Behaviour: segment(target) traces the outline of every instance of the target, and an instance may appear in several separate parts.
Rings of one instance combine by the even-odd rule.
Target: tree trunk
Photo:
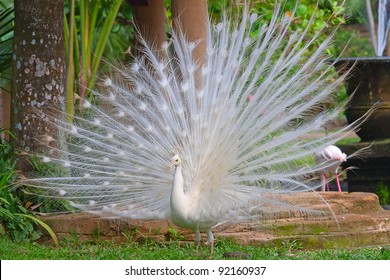
[[[177,30],[181,30],[186,36],[188,41],[198,43],[194,51],[194,60],[198,62],[201,66],[205,61],[206,45],[206,28],[208,19],[208,15],[207,0],[200,0],[196,1],[190,0],[172,0],[172,11],[174,28]]]
[[[154,46],[157,54],[159,54],[159,51],[163,43],[166,42],[166,38],[165,17],[166,19],[165,11],[164,0],[154,0],[142,5],[133,5],[134,16],[134,20],[136,27],[143,39],[145,39],[148,44]],[[135,47],[137,51],[139,43],[136,37],[135,43]]]
[[[182,31],[188,41],[197,43],[196,47],[193,54],[193,60],[200,66],[204,65],[206,58],[206,32],[208,17],[208,13],[207,0],[200,0],[196,1],[190,0],[172,0],[172,4],[173,26],[176,31]],[[201,75],[199,71],[200,67],[197,72],[196,83],[199,87],[201,83]]]
[[[30,0],[27,5],[26,0],[14,0],[14,6],[15,20],[13,50],[12,77],[12,97],[11,130],[15,137],[13,144],[14,149],[34,154],[41,153],[47,149],[45,145],[41,144],[44,137],[49,135],[58,139],[58,132],[55,126],[49,121],[49,117],[54,111],[63,109],[64,105],[65,67],[64,34],[64,0]],[[30,169],[26,159],[21,157],[19,161],[19,168],[26,170]]]

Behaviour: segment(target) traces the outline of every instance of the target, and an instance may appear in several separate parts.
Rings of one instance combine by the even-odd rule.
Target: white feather
[[[379,0],[378,3],[378,30],[377,35],[378,39],[378,43],[377,45],[378,47],[376,55],[379,56],[383,56],[385,50],[388,44],[387,39],[389,35],[390,25],[390,17],[388,7],[388,0]]]

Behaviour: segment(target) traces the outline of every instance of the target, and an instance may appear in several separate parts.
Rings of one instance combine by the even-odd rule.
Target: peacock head
[[[178,155],[174,155],[171,160],[171,164],[174,166],[179,166],[181,163],[181,159]]]

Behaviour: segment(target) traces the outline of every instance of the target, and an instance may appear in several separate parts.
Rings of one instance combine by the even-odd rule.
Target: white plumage
[[[67,137],[67,146],[59,150],[48,140],[48,153],[42,157],[43,161],[59,166],[60,175],[56,177],[29,179],[21,182],[29,191],[52,198],[68,199],[74,207],[101,215],[139,219],[171,219],[179,226],[194,230],[198,248],[201,230],[207,232],[209,242],[213,244],[212,227],[220,223],[250,219],[261,219],[265,214],[295,207],[280,200],[279,194],[300,191],[313,191],[320,184],[307,179],[309,174],[318,172],[333,165],[332,160],[315,164],[314,153],[339,140],[340,130],[320,138],[307,138],[307,134],[320,131],[326,122],[336,117],[343,108],[321,109],[343,82],[346,75],[336,76],[324,53],[331,39],[318,46],[313,46],[314,38],[307,39],[307,30],[300,33],[289,31],[290,19],[281,17],[278,8],[269,25],[258,26],[258,17],[244,11],[240,22],[232,21],[227,17],[217,24],[208,23],[206,63],[201,66],[191,59],[195,43],[186,41],[183,36],[172,31],[172,39],[161,49],[166,54],[157,56],[146,42],[143,47],[143,56],[135,58],[130,66],[119,69],[102,83],[102,89],[94,92],[96,100],[85,104],[86,109],[69,124],[64,116],[52,120]],[[315,47],[313,54],[307,57],[310,47]],[[348,131],[352,125],[341,130]],[[170,167],[170,158],[175,168]]]
[[[171,219],[178,226],[191,229],[195,232],[196,250],[198,250],[201,239],[200,230],[205,230],[211,247],[211,254],[212,256],[214,238],[210,228],[213,228],[221,215],[217,210],[217,216],[212,215],[214,210],[219,208],[202,205],[202,201],[198,199],[200,191],[202,187],[201,182],[200,182],[185,193],[184,190],[184,181],[181,169],[181,158],[176,154],[172,159],[172,163],[175,167],[172,190],[170,199],[171,213]]]

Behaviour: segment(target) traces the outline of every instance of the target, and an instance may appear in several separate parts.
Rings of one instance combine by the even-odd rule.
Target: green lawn
[[[13,260],[54,259],[98,260],[102,259],[117,260],[141,259],[139,260],[158,259],[208,259],[208,247],[203,246],[197,256],[195,250],[193,243],[174,241],[168,243],[162,244],[151,241],[147,241],[143,244],[134,242],[130,242],[120,245],[115,245],[108,242],[101,242],[95,245],[93,242],[85,243],[69,240],[56,247],[34,243],[14,243],[8,237],[0,237],[0,259],[4,260],[9,259]],[[238,245],[227,239],[218,239],[216,243],[214,256],[213,259],[229,259],[223,255],[227,252],[240,252],[245,253],[247,258],[268,260],[283,259],[314,260],[390,260],[390,247],[377,247],[350,249],[331,249],[311,251],[305,251],[298,242],[285,243],[279,247],[275,247],[270,245],[258,246],[252,246]]]

